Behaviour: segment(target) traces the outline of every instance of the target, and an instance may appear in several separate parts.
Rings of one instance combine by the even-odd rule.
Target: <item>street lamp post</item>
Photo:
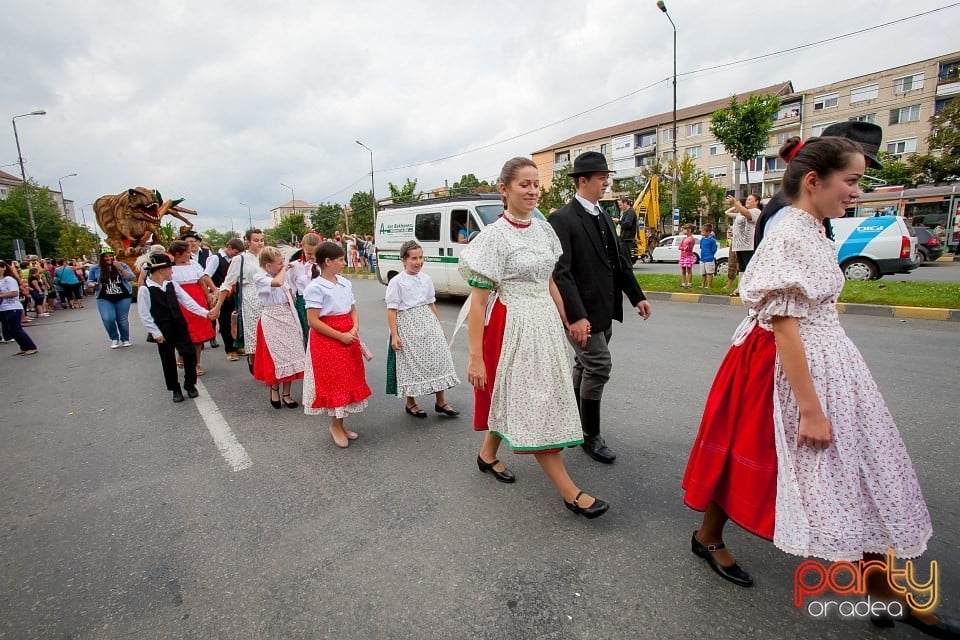
[[[245,204],[245,203],[240,202],[239,205],[244,206],[248,209],[248,219],[249,225],[248,229],[253,229],[252,218],[251,210],[250,206]]]
[[[70,177],[75,177],[79,174],[73,173],[65,175],[58,178],[58,183],[60,187],[60,192],[64,218],[67,219],[68,215],[67,209],[65,203],[65,198],[62,185],[62,179]]]
[[[358,140],[356,140],[356,143],[367,150],[370,155],[370,166],[371,188],[372,211],[374,228],[376,226],[376,219],[377,211],[374,186],[374,176],[373,153],[371,149]]]
[[[675,214],[678,206],[678,172],[679,160],[677,154],[677,52],[676,27],[671,17],[663,0],[658,0],[657,6],[667,17],[673,29],[673,110],[672,133],[672,145],[674,166],[672,190],[672,214]]]
[[[15,116],[12,119],[13,128],[15,135],[15,139],[18,152],[18,157],[24,189],[24,193],[27,207],[28,217],[30,223],[32,235],[35,245],[36,254],[40,257],[41,253],[37,232],[37,229],[32,211],[32,207],[29,196],[29,187],[25,173],[24,165],[16,125],[16,119],[36,115],[46,115],[46,110],[36,110],[29,113]]]

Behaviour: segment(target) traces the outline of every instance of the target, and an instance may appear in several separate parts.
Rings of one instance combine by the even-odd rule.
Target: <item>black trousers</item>
[[[221,307],[220,314],[218,318],[219,324],[219,331],[221,342],[227,353],[235,352],[234,341],[231,335],[231,315],[235,308],[234,303],[234,296],[232,295],[225,299]]]
[[[165,383],[169,391],[180,390],[180,386],[178,377],[175,352],[179,353],[183,362],[184,372],[184,385],[188,387],[195,387],[197,380],[196,372],[197,362],[195,347],[189,340],[175,343],[167,340],[162,343],[157,343],[158,351],[162,366]]]

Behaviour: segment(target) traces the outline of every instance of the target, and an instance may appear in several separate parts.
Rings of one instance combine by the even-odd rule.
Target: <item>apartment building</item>
[[[62,193],[48,189],[49,194],[56,205],[62,217],[69,222],[76,222],[75,210],[73,201],[69,199],[64,199]],[[0,170],[0,200],[6,200],[11,189],[22,185],[22,179],[6,172]]]
[[[829,125],[846,120],[861,120],[876,123],[884,129],[883,148],[899,158],[915,153],[928,153],[929,117],[938,112],[960,92],[960,52],[796,92],[789,81],[737,95],[741,101],[755,94],[772,94],[780,99],[781,107],[774,120],[768,146],[762,154],[747,162],[746,171],[740,171],[739,190],[745,192],[748,182],[752,191],[761,191],[765,197],[779,190],[785,165],[776,154],[785,140],[794,135],[806,138],[819,134]],[[578,135],[534,152],[531,156],[537,165],[541,184],[549,186],[556,175],[580,153],[593,150],[603,153],[618,177],[637,176],[658,158],[665,161],[672,157],[672,111]],[[736,188],[736,161],[709,132],[710,113],[729,104],[730,98],[726,97],[677,110],[677,151],[695,160],[697,166],[713,178],[719,187]]]
[[[292,215],[298,214],[302,215],[309,221],[311,216],[318,206],[301,200],[292,200],[269,210],[271,227],[275,227],[283,219]]]

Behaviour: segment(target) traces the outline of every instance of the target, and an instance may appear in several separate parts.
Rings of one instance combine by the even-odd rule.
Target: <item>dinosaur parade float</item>
[[[180,234],[192,229],[194,225],[182,214],[197,215],[197,212],[180,206],[184,199],[164,200],[159,191],[136,186],[118,194],[101,196],[92,204],[99,227],[104,231],[107,237],[106,242],[114,251],[116,257],[134,268],[135,260],[152,244],[164,244],[159,232],[162,218],[166,215],[173,216],[185,224],[178,229]]]

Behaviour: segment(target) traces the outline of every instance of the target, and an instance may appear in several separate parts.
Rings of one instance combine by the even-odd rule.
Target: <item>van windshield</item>
[[[476,211],[481,218],[484,225],[485,226],[489,225],[496,221],[504,209],[503,204],[492,204],[490,205],[480,205],[476,206]],[[537,209],[534,209],[533,216],[545,221],[545,216]]]

